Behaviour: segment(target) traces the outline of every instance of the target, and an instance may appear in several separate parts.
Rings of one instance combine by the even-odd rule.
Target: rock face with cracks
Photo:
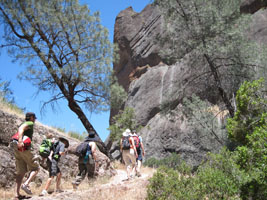
[[[125,88],[128,93],[128,97],[123,107],[131,107],[135,109],[136,120],[138,124],[143,126],[139,134],[142,136],[146,152],[146,159],[153,157],[160,159],[170,155],[173,152],[177,153],[190,164],[197,166],[203,159],[208,151],[216,152],[222,145],[215,140],[209,137],[204,137],[197,131],[189,128],[187,119],[182,113],[181,101],[186,97],[196,94],[204,101],[208,101],[215,105],[221,104],[220,98],[215,89],[210,86],[212,81],[207,76],[206,80],[195,82],[189,82],[190,77],[197,73],[201,70],[202,66],[197,66],[193,69],[188,67],[190,57],[195,55],[192,53],[187,55],[177,63],[170,65],[165,64],[163,59],[159,54],[160,49],[165,48],[158,45],[154,42],[158,35],[163,34],[164,22],[156,6],[148,5],[139,13],[134,12],[132,8],[130,7],[120,12],[116,19],[114,33],[114,43],[118,44],[120,60],[114,64],[114,69],[120,84]],[[247,34],[249,38],[256,41],[261,44],[267,44],[267,33],[266,22],[267,16],[266,1],[256,0],[245,0],[240,7],[241,12],[252,14],[253,21]],[[118,159],[120,156],[118,145],[107,138],[105,143],[110,150],[111,156]],[[172,110],[172,114],[162,114],[161,107],[164,103],[168,101]],[[111,118],[118,112],[115,110],[111,110]]]

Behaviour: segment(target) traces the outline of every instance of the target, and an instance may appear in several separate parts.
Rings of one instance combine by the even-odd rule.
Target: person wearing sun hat
[[[50,159],[47,160],[47,164],[49,171],[49,177],[46,183],[45,187],[42,191],[40,195],[40,196],[44,196],[48,194],[48,192],[47,191],[50,186],[53,179],[56,175],[56,192],[63,192],[60,187],[60,182],[62,174],[58,165],[59,161],[60,161],[60,157],[64,155],[66,151],[64,150],[67,149],[69,146],[69,142],[66,138],[62,137],[59,137],[57,142],[54,143],[52,147],[52,148],[53,153],[51,161]]]
[[[130,129],[126,129],[122,134],[122,137],[120,141],[120,148],[122,155],[123,160],[126,166],[127,175],[127,179],[125,180],[129,180],[132,177],[135,170],[135,165],[137,156],[137,152],[135,147],[133,138],[130,136],[131,132]]]

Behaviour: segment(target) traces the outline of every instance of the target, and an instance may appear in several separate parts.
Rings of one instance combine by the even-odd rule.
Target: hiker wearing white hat
[[[122,153],[122,157],[124,162],[126,166],[127,174],[127,180],[129,180],[135,171],[135,167],[137,155],[137,152],[135,147],[133,138],[130,136],[131,132],[130,129],[126,129],[123,133],[120,142],[120,148]]]

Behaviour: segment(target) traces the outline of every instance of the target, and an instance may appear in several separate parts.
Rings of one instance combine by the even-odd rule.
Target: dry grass
[[[4,100],[4,99],[0,97],[0,109],[8,113],[17,115],[21,117],[24,117],[23,110],[18,107],[14,104],[9,103]]]
[[[95,200],[114,200],[112,199],[121,200],[144,200],[146,197],[146,190],[148,183],[148,179],[153,176],[155,169],[147,167],[142,167],[141,172],[143,174],[142,178],[135,178],[129,181],[118,182],[119,174],[111,178],[105,177],[99,177],[95,179],[91,179],[89,180],[85,179],[80,185],[77,190],[74,191],[72,188],[71,180],[62,180],[61,187],[62,185],[62,189],[68,192],[68,197],[73,196],[73,199],[86,200],[90,199]],[[11,199],[14,197],[15,193],[14,189],[4,190],[3,187],[0,191],[0,199],[3,200]],[[38,196],[41,192],[44,187],[45,182],[41,187],[37,187],[33,184],[31,184],[31,188],[34,196]],[[112,163],[113,167],[119,171],[125,171],[125,166],[119,162],[117,161]],[[55,187],[55,181],[54,179],[50,188],[49,192],[52,192]],[[64,196],[59,199],[63,199]],[[21,193],[24,194],[23,190]]]

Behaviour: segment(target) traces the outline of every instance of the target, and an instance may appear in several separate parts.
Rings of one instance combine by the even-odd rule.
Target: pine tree
[[[211,87],[208,83],[213,85],[229,113],[233,118],[235,109],[231,100],[232,96],[237,90],[244,80],[254,79],[259,66],[267,66],[261,63],[262,60],[259,57],[261,49],[253,42],[248,40],[245,34],[250,22],[250,16],[240,13],[240,8],[241,0],[155,0],[153,4],[158,5],[164,17],[166,26],[164,35],[161,40],[164,51],[162,51],[163,57],[166,58],[166,62],[173,63],[184,57],[188,53],[190,62],[188,65],[193,68],[199,67],[199,73],[190,79],[194,80],[197,79],[206,81],[207,86]]]
[[[67,100],[69,108],[77,115],[88,132],[93,128],[81,107],[82,105],[91,112],[96,112],[109,109],[111,70],[110,66],[112,55],[112,47],[109,41],[107,29],[101,26],[99,12],[91,14],[89,8],[85,5],[80,5],[78,0],[43,0],[39,1],[25,0],[2,0],[0,4],[0,11],[1,21],[4,25],[5,29],[4,35],[5,43],[1,46],[8,48],[9,54],[14,57],[15,61],[19,60],[27,65],[26,73],[20,74],[21,78],[31,81],[41,91],[51,91],[53,97],[42,105],[46,106],[49,102],[52,105],[59,100],[63,99]]]

